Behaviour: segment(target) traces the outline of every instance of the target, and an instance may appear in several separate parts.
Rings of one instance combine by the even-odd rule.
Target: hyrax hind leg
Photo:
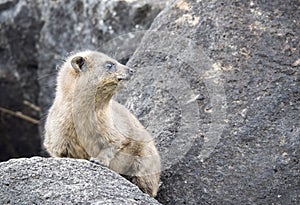
[[[110,168],[118,173],[136,185],[144,192],[148,194],[153,197],[157,196],[158,187],[159,189],[161,167],[160,158],[158,153],[154,145],[153,139],[145,142],[129,140],[125,143],[123,143],[124,147],[117,153],[110,163]]]

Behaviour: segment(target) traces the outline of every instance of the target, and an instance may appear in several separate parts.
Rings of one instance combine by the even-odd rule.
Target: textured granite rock
[[[0,163],[0,203],[3,204],[159,204],[156,200],[143,193],[134,185],[122,177],[106,168],[85,160],[60,158],[48,158],[35,157],[29,158],[12,159],[6,162]]]
[[[299,1],[274,1],[270,2],[252,1],[196,1],[180,0],[163,10],[153,23],[148,33],[144,35],[143,40],[128,64],[137,70],[136,76],[128,85],[126,90],[118,98],[137,115],[156,138],[164,168],[158,200],[164,204],[300,204],[300,111],[300,86],[299,61],[300,5]]]

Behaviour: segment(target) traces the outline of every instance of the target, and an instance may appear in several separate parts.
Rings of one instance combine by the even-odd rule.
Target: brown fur
[[[68,58],[59,71],[57,79],[56,97],[52,106],[50,109],[45,126],[45,138],[44,145],[52,157],[66,157],[88,159],[96,159],[113,170],[124,176],[135,184],[143,191],[154,197],[157,193],[159,185],[160,171],[160,157],[155,147],[155,143],[150,135],[135,117],[123,106],[111,99],[117,91],[124,80],[127,80],[130,75],[130,68],[120,64],[116,61],[101,53],[90,51],[84,51],[76,54]],[[116,65],[115,69],[110,70],[105,67],[108,61]]]

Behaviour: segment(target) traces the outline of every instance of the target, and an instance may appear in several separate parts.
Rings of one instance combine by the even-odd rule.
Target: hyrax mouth
[[[131,78],[130,77],[129,75],[119,75],[118,77],[117,75],[117,80],[120,81],[127,81]]]

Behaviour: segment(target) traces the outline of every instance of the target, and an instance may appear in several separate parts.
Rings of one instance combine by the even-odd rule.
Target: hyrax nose
[[[132,69],[128,67],[128,73],[131,77],[133,75],[135,71]]]

